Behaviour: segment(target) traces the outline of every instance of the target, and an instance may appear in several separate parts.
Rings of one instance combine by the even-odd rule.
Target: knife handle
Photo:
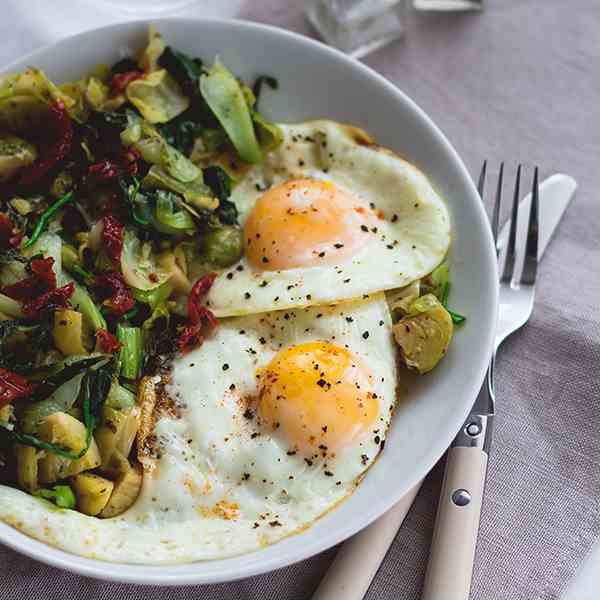
[[[487,467],[488,455],[481,447],[468,447],[452,446],[448,452],[445,474],[438,508],[427,571],[425,578],[422,600],[468,600],[469,596]]]
[[[314,594],[311,600],[363,600],[369,587],[412,504],[421,485],[420,481],[391,509],[370,525],[345,542],[339,549],[335,559]]]

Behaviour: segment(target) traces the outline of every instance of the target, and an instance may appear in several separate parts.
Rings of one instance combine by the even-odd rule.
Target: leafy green
[[[84,287],[76,282],[74,291],[70,299],[71,304],[82,314],[84,319],[94,332],[99,329],[107,329],[107,324],[97,305],[92,299]],[[84,279],[89,281],[90,274],[81,269],[85,275]]]
[[[263,156],[254,130],[251,112],[241,85],[233,75],[217,60],[212,68],[200,77],[200,90],[204,99],[222,126],[239,155],[245,161],[253,164],[262,162]]]
[[[49,500],[61,508],[70,509],[74,509],[76,505],[76,498],[70,486],[66,485],[55,485],[51,489],[45,488],[39,489],[34,492],[33,495]]]
[[[190,155],[194,146],[195,140],[200,136],[203,131],[203,126],[199,123],[191,118],[190,109],[177,117],[166,123],[158,126],[158,129],[168,144],[169,144],[186,156]]]
[[[170,283],[167,282],[154,289],[150,290],[146,290],[134,289],[132,290],[134,298],[138,301],[148,305],[153,312],[157,307],[165,302],[170,296],[173,291],[173,289]]]
[[[168,45],[158,60],[158,64],[169,72],[172,77],[178,82],[184,92],[190,97],[196,96],[198,90],[198,82],[202,72],[203,63],[201,59],[197,58],[191,58],[182,52],[176,50]]]
[[[187,210],[176,210],[176,207],[179,203],[176,195],[163,190],[158,190],[156,194],[155,217],[155,228],[163,233],[171,235],[179,235],[193,233],[196,228],[193,218]]]
[[[222,167],[218,166],[212,166],[204,169],[203,174],[205,184],[210,188],[215,197],[219,198],[219,206],[216,211],[218,217],[221,223],[228,225],[237,225],[238,213],[236,205],[228,199],[231,194],[232,185],[232,181],[230,177]]]
[[[48,225],[51,219],[56,213],[61,208],[66,204],[74,200],[73,192],[69,192],[55,202],[43,213],[35,227],[29,239],[24,243],[23,248],[28,248],[33,245],[37,241]]]
[[[276,90],[279,88],[279,84],[278,80],[274,77],[267,75],[259,75],[256,79],[253,85],[252,90],[257,105],[261,94],[262,89],[265,83],[271,90]]]

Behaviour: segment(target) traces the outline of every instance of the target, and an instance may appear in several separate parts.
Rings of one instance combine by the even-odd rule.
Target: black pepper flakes
[[[227,371],[229,368],[229,364],[225,363],[222,365],[222,369],[223,371]]]
[[[324,470],[324,475],[330,477],[332,477],[334,474],[330,471],[326,470],[325,472]]]
[[[313,461],[311,459],[305,458],[304,460],[309,467],[312,467],[313,465]]]
[[[369,332],[368,331],[364,331],[362,335],[363,339],[368,339],[369,335]]]
[[[249,292],[245,292],[244,294],[244,298],[246,299],[250,299],[251,298],[251,294]]]
[[[369,230],[367,226],[365,225],[361,225],[361,230],[364,232],[368,232]]]

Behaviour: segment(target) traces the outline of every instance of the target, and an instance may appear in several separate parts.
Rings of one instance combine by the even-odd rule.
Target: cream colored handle
[[[409,491],[394,507],[369,526],[344,543],[339,550],[336,557],[311,600],[362,600],[366,593],[372,580],[380,566],[421,485],[420,481],[416,486]]]
[[[452,447],[448,452],[445,474],[439,503],[422,598],[422,600],[468,600],[469,596],[486,474],[488,456],[481,448],[471,447]]]

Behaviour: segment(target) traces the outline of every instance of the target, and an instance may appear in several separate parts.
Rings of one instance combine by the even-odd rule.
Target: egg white
[[[348,497],[381,451],[395,402],[397,381],[395,345],[392,338],[390,314],[383,294],[376,294],[371,298],[336,306],[320,306],[223,320],[214,335],[198,349],[175,360],[167,391],[178,409],[162,416],[156,426],[155,469],[145,473],[142,491],[135,505],[122,516],[103,521],[76,512],[58,509],[21,491],[0,485],[0,519],[33,537],[70,552],[109,561],[148,564],[166,564],[227,557],[264,547],[303,529]],[[246,413],[247,399],[258,394],[257,370],[265,366],[283,348],[319,339],[348,348],[371,372],[379,403],[378,416],[372,427],[350,445],[337,451],[335,457],[317,457],[307,462],[301,453],[291,454],[289,444]]]
[[[250,169],[233,191],[232,198],[238,209],[240,224],[244,224],[256,202],[267,189],[291,179],[312,178],[328,181],[357,198],[364,207],[379,214],[375,228],[361,235],[368,235],[368,241],[356,254],[333,265],[329,264],[275,271],[261,271],[244,258],[218,276],[208,295],[208,304],[218,317],[263,312],[273,310],[343,301],[374,292],[401,287],[429,273],[443,260],[450,244],[450,218],[445,204],[424,175],[415,167],[392,152],[378,146],[361,130],[331,121],[320,120],[296,125],[281,125],[285,139],[278,149],[268,155],[264,163]]]

